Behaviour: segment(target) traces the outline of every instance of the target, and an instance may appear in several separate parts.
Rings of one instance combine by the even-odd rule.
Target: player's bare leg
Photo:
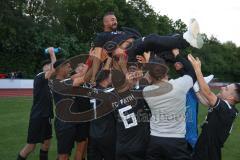
[[[36,146],[36,144],[26,144],[24,148],[20,151],[18,159],[22,159],[20,158],[25,159],[26,159],[31,152],[33,152]]]
[[[69,155],[67,154],[60,154],[59,153],[58,158],[57,160],[69,160]]]
[[[76,151],[74,160],[81,160],[85,158],[85,152],[87,145],[87,140],[85,141],[83,141],[79,143],[77,143]]]

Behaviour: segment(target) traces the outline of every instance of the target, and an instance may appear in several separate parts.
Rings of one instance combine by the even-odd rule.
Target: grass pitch
[[[32,103],[32,99],[28,97],[19,97],[17,98],[0,98],[0,153],[1,159],[6,160],[15,160],[17,155],[20,150],[24,146],[26,142],[28,125],[29,115]],[[232,133],[225,144],[223,151],[223,160],[240,160],[240,150],[238,145],[240,145],[240,120],[238,117],[234,123],[234,127]],[[49,153],[49,160],[55,160],[57,152],[56,151],[56,139],[55,134],[53,134],[52,143]],[[199,106],[199,127],[204,119],[206,115],[207,111],[207,107]],[[39,152],[39,145],[35,150],[35,152],[29,156],[28,160],[36,160],[40,158],[38,158]],[[238,105],[238,109],[240,110],[240,105]]]

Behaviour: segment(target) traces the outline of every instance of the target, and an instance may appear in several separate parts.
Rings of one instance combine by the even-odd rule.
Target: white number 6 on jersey
[[[125,112],[132,109],[132,106],[130,105],[128,106],[127,106],[118,110],[118,111],[123,122],[126,129],[133,127],[138,125],[136,117],[134,113],[129,113],[131,114],[125,115],[124,112]],[[130,123],[128,120],[130,120],[131,119]]]

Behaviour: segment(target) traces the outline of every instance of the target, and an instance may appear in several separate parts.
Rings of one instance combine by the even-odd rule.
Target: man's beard
[[[116,31],[117,29],[117,24],[113,24],[115,25],[112,25],[111,29],[113,30],[111,31]]]

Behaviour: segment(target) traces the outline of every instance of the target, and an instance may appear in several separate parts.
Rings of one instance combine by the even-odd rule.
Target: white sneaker
[[[196,19],[192,18],[194,19],[191,19],[189,24],[188,29],[183,35],[183,38],[192,46],[199,49],[202,48],[204,42],[203,41],[202,37],[200,33],[200,30],[198,22],[197,23]]]
[[[210,74],[212,75],[210,75],[206,77],[204,77],[205,82],[208,84],[214,77],[214,75]],[[195,92],[199,92],[200,88],[199,87],[198,81],[197,83],[197,80],[193,86],[193,88]]]

